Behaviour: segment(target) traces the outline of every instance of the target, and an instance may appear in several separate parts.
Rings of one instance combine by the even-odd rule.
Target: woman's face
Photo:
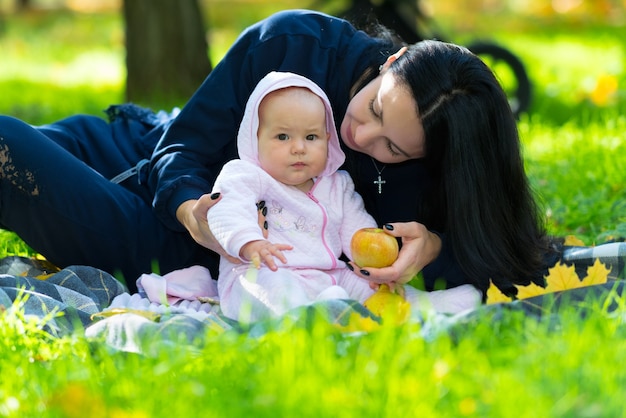
[[[401,84],[396,83],[394,75],[385,71],[356,94],[350,102],[340,128],[340,134],[345,145],[356,151],[367,154],[379,161],[385,163],[397,163],[412,159],[422,158],[424,154],[424,133],[417,109],[417,105],[409,90]]]

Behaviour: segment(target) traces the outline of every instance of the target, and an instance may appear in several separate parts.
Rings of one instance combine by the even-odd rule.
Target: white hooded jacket
[[[356,229],[376,226],[375,220],[365,211],[362,199],[355,191],[353,182],[346,171],[338,170],[345,160],[345,156],[340,147],[330,103],[325,93],[314,82],[293,73],[273,72],[262,79],[250,96],[239,131],[238,140],[239,160],[232,160],[226,164],[215,182],[213,192],[221,192],[222,200],[208,211],[208,222],[215,237],[230,255],[239,258],[241,246],[251,241],[264,239],[262,231],[258,224],[257,203],[264,200],[267,208],[268,238],[269,242],[293,245],[293,250],[284,252],[288,262],[286,266],[296,269],[330,270],[346,266],[339,258],[343,252],[351,259],[350,240]],[[274,179],[259,166],[257,133],[259,124],[258,108],[263,98],[270,92],[292,86],[306,87],[320,97],[325,104],[327,127],[329,133],[328,158],[324,172],[315,179],[312,189],[307,193]],[[220,269],[220,279],[229,274],[234,266],[222,257]]]

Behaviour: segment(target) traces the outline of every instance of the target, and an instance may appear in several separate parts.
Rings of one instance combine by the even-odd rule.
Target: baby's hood
[[[321,98],[325,106],[326,112],[326,128],[329,133],[328,158],[326,166],[320,176],[327,176],[338,170],[345,160],[345,155],[341,149],[334,121],[332,109],[328,97],[320,87],[309,79],[293,73],[285,72],[270,72],[259,82],[248,100],[239,130],[237,142],[239,157],[243,160],[259,166],[258,153],[258,136],[259,118],[258,111],[260,103],[265,96],[273,91],[288,87],[305,87]]]

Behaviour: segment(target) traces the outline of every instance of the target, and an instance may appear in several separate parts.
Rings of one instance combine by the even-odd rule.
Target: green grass
[[[608,111],[601,117],[597,117],[586,122],[582,128],[579,123],[571,122],[557,127],[531,120],[520,123],[521,134],[525,141],[526,165],[536,191],[545,207],[550,232],[556,235],[575,234],[589,245],[602,242],[612,238],[625,237],[626,207],[626,179],[624,175],[626,168],[626,144],[623,139],[626,128],[626,116],[618,114],[614,111]]]
[[[61,12],[57,13],[32,13],[13,17],[3,22],[3,30],[0,34],[0,54],[3,58],[0,70],[0,113],[21,118],[33,124],[44,124],[79,112],[103,116],[102,112],[109,104],[123,101],[124,76],[123,28],[117,14],[85,15]]]
[[[319,321],[309,328],[284,325],[260,337],[228,332],[207,335],[204,344],[151,347],[159,354],[151,357],[109,352],[105,345],[78,336],[58,339],[49,338],[33,323],[20,316],[18,310],[7,311],[0,318],[0,351],[4,373],[11,371],[15,378],[4,379],[0,385],[0,415],[27,417],[131,416],[136,417],[201,416],[252,416],[352,417],[357,416],[492,417],[595,417],[622,416],[624,406],[621,397],[626,378],[619,366],[626,351],[625,331],[621,319],[623,308],[617,315],[609,315],[600,311],[583,322],[572,312],[563,312],[558,328],[511,312],[503,316],[484,314],[450,332],[433,333],[429,339],[423,338],[417,325],[385,328],[363,335],[345,335]]]
[[[541,321],[513,312],[484,312],[467,323],[428,334],[416,324],[386,328],[366,334],[343,334],[320,320],[307,327],[283,324],[261,336],[212,331],[195,345],[180,343],[150,347],[154,357],[111,352],[103,342],[87,340],[80,332],[68,337],[53,338],[42,330],[42,323],[26,318],[20,302],[0,312],[0,369],[5,377],[0,382],[0,417],[82,417],[261,416],[500,417],[614,417],[625,415],[622,397],[626,379],[622,366],[626,351],[623,305],[613,314],[594,304],[585,318],[566,308],[557,322]],[[528,173],[547,216],[549,232],[555,235],[575,234],[591,245],[615,235],[626,236],[626,144],[626,111],[623,27],[536,26],[511,29],[495,36],[516,51],[528,65],[535,88],[533,109],[519,121]],[[123,64],[122,27],[116,14],[84,15],[40,13],[6,20],[6,30],[0,37],[0,113],[13,115],[34,123],[45,123],[78,112],[98,114],[110,104],[123,100]],[[620,82],[616,102],[603,107],[591,103],[589,93],[599,78],[608,73]],[[0,255],[33,254],[14,234],[0,230]],[[217,27],[214,39],[231,39],[232,31]],[[211,50],[219,58],[224,45]]]

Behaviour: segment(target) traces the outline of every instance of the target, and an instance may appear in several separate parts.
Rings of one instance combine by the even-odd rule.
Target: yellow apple
[[[386,233],[383,229],[377,228],[362,228],[355,233],[351,240],[351,244],[352,260],[360,267],[367,267],[380,268],[392,265],[398,257],[399,247],[396,238]]]

